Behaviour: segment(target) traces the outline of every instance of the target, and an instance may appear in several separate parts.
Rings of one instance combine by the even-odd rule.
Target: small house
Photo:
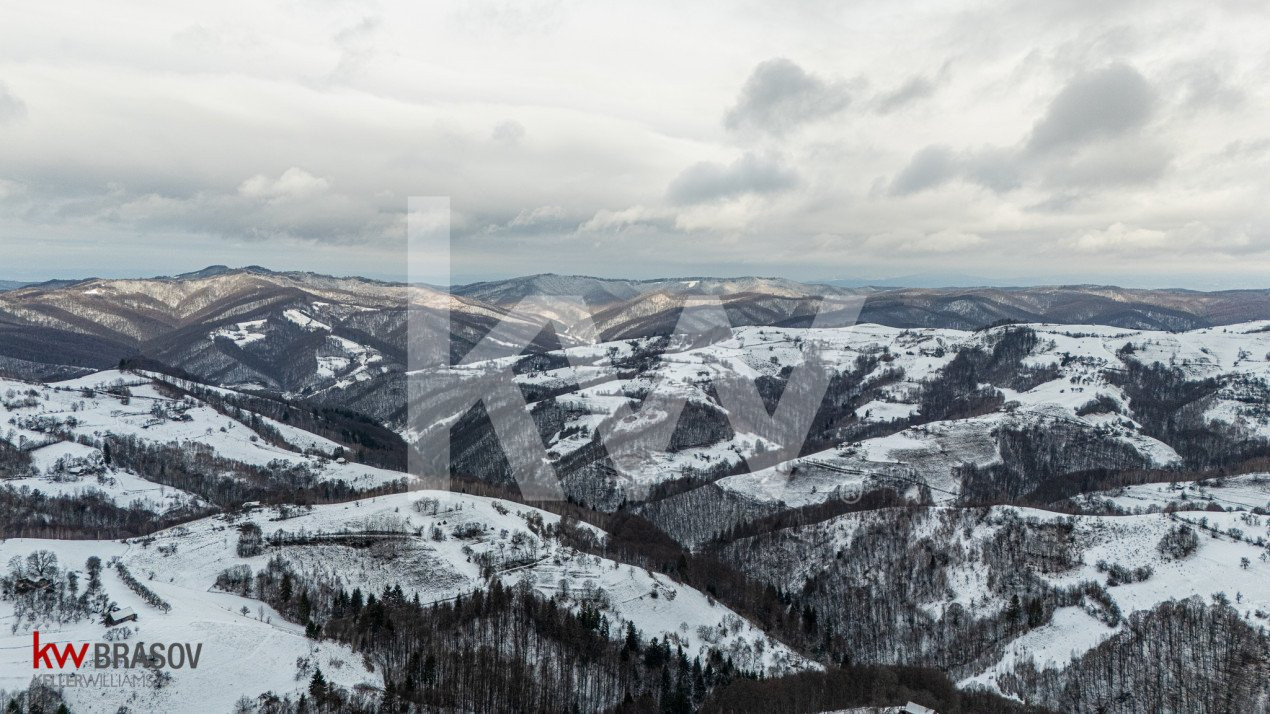
[[[113,627],[129,621],[135,622],[138,619],[136,613],[130,608],[125,608],[107,613],[105,620],[105,625]]]
[[[900,710],[902,714],[938,714],[935,710],[910,701]]]

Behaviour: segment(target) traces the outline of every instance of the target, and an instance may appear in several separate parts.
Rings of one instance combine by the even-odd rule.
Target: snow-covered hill
[[[1142,637],[1141,619],[1181,601],[1219,610],[1231,618],[1266,647],[1270,630],[1270,517],[1239,506],[1224,512],[1188,512],[1119,516],[1071,516],[1033,509],[985,508],[884,509],[850,513],[816,523],[738,540],[719,550],[723,557],[748,564],[750,572],[784,590],[805,592],[818,620],[838,623],[830,634],[860,662],[910,661],[952,671],[965,687],[985,687],[1034,704],[1055,706],[1027,689],[1037,670],[1076,671],[1108,653],[1094,651],[1099,645],[1116,641],[1131,643]],[[1265,697],[1264,679],[1251,685]],[[1164,669],[1173,665],[1151,660],[1149,666]],[[1265,671],[1263,661],[1253,663],[1253,671]],[[1179,621],[1171,624],[1180,630],[1192,625]],[[1210,672],[1195,672],[1196,678],[1216,676]]]
[[[218,458],[251,467],[303,469],[319,481],[337,481],[356,489],[372,488],[403,479],[402,473],[328,457],[342,447],[330,440],[249,412],[234,419],[193,396],[175,392],[167,381],[141,373],[108,371],[53,384],[33,384],[0,379],[6,418],[0,436],[8,444],[31,452],[30,475],[9,485],[41,488],[47,492],[68,492],[79,488],[105,491],[120,505],[127,506],[136,498],[178,505],[197,498],[177,491],[171,493],[124,470],[109,468],[101,447],[104,437],[129,438],[158,447],[207,449]],[[276,433],[276,444],[266,437]]]
[[[73,670],[88,677],[100,674],[137,676],[142,684],[120,680],[113,686],[63,686],[62,693],[72,711],[112,713],[125,706],[134,711],[188,711],[192,705],[207,712],[230,712],[240,697],[254,698],[265,691],[294,695],[306,689],[312,669],[319,666],[329,680],[346,687],[378,685],[374,674],[366,670],[358,656],[347,647],[305,638],[303,627],[286,621],[271,608],[251,599],[211,589],[212,578],[199,586],[181,587],[163,580],[164,569],[152,575],[134,559],[141,545],[114,541],[79,541],[12,539],[0,543],[0,558],[6,562],[42,552],[56,555],[57,574],[66,579],[72,572],[87,589],[87,560],[93,556],[111,564],[101,571],[101,591],[110,603],[137,614],[137,620],[115,628],[101,624],[102,612],[87,612],[79,619],[63,619],[54,615],[20,616],[13,601],[0,599],[0,690],[16,691],[27,687],[36,673],[32,666],[32,631],[39,629],[41,643],[74,644],[110,641],[127,645],[130,653],[137,643],[188,643],[202,646],[197,668],[167,669],[171,680],[158,685],[156,677],[146,668],[96,670],[89,668]],[[149,604],[122,581],[116,560],[128,567],[128,572],[172,606],[166,613]],[[181,556],[173,555],[168,564],[176,563]]]
[[[381,685],[379,678],[349,648],[305,638],[303,627],[286,621],[270,607],[215,586],[223,573],[282,562],[304,577],[336,581],[372,596],[398,586],[425,605],[469,594],[496,578],[509,586],[523,581],[543,596],[573,607],[597,604],[610,619],[612,637],[620,638],[629,622],[644,636],[672,642],[693,657],[706,657],[713,648],[744,670],[771,675],[821,667],[772,639],[734,611],[694,589],[646,570],[573,550],[551,534],[560,517],[514,503],[444,492],[421,491],[303,509],[255,509],[243,516],[206,518],[128,542],[16,539],[0,542],[0,563],[18,558],[20,570],[29,555],[43,550],[56,555],[60,578],[74,571],[81,583],[89,581],[84,562],[93,555],[110,564],[102,573],[103,591],[110,601],[139,615],[124,642],[202,642],[204,655],[197,670],[172,670],[172,680],[160,688],[67,689],[65,696],[75,712],[113,712],[125,705],[139,711],[174,711],[184,702],[199,701],[203,711],[229,711],[239,697],[271,692],[296,696],[307,687],[313,667],[320,667],[329,680],[344,687]],[[31,676],[31,631],[39,629],[42,642],[99,641],[112,629],[97,622],[103,613],[88,613],[80,620],[66,622],[16,609],[13,601],[0,600],[0,690],[24,688]],[[116,561],[171,607],[165,612],[142,600],[121,581]],[[239,556],[240,531],[249,523],[261,528],[264,545],[258,555]]]
[[[1073,519],[1073,539],[1079,548],[1080,566],[1045,578],[1055,586],[1070,586],[1087,581],[1112,583],[1107,592],[1123,616],[1113,627],[1089,613],[1089,609],[1076,606],[1058,607],[1048,624],[1024,634],[1006,644],[1001,659],[962,683],[1000,688],[999,676],[1027,663],[1038,668],[1063,668],[1112,636],[1126,631],[1129,618],[1135,613],[1149,612],[1167,601],[1198,597],[1206,602],[1227,602],[1253,629],[1270,632],[1270,557],[1265,545],[1270,534],[1270,518],[1242,512],[1111,517],[1080,516]],[[1190,527],[1200,534],[1195,552],[1182,558],[1171,557],[1156,548],[1164,537],[1179,527]],[[1130,571],[1149,567],[1150,575],[1137,582],[1116,582],[1113,569]],[[1022,509],[1020,516],[1052,521],[1055,515]],[[968,600],[991,595],[960,594]]]
[[[935,328],[910,330],[870,325],[833,329],[738,327],[728,339],[685,349],[662,350],[650,340],[629,340],[567,349],[539,357],[517,375],[570,494],[603,508],[621,500],[642,498],[657,484],[684,477],[717,482],[714,486],[750,502],[794,507],[821,503],[839,494],[889,486],[941,503],[995,496],[993,475],[967,476],[967,467],[1025,472],[1014,496],[1038,489],[1052,476],[1100,468],[1176,470],[1198,463],[1186,444],[1166,434],[1169,427],[1148,398],[1157,391],[1186,386],[1184,401],[1168,406],[1196,429],[1223,429],[1252,445],[1270,436],[1270,330],[1260,322],[1177,333],[1080,326],[1038,325],[1008,326],[975,333]],[[748,473],[745,460],[772,449],[773,444],[749,432],[735,433],[726,425],[733,420],[713,389],[724,380],[765,381],[777,394],[813,345],[838,374],[808,443],[824,445],[793,460]],[[679,422],[681,435],[669,451],[648,452],[643,462],[625,462],[620,473],[602,470],[571,481],[569,475],[603,454],[596,448],[607,425],[652,390],[699,405],[691,425]],[[976,386],[981,395],[943,393],[936,388],[954,377],[949,368],[978,370]],[[666,420],[666,414],[651,409],[628,419],[620,429],[639,430]],[[487,450],[463,457],[462,469],[481,474]],[[1036,449],[1048,450],[1056,464],[1025,463]],[[473,372],[506,366],[507,360],[469,365]],[[963,407],[972,396],[982,404]],[[1151,383],[1166,377],[1176,385]]]

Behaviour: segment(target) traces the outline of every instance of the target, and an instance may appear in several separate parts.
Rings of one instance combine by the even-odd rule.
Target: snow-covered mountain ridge
[[[409,405],[386,385],[404,362],[383,307],[348,296],[291,295],[189,327],[182,368],[152,358],[65,379],[0,378],[0,507],[5,515],[3,554],[18,556],[0,611],[13,647],[27,645],[36,619],[68,638],[104,638],[105,597],[140,614],[139,636],[187,641],[232,632],[233,648],[276,647],[265,672],[218,659],[234,684],[211,692],[205,680],[180,671],[133,701],[163,709],[184,696],[206,697],[221,711],[269,690],[295,704],[320,668],[346,708],[366,707],[425,675],[460,678],[460,672],[395,657],[391,636],[367,637],[380,610],[365,610],[368,593],[399,622],[446,634],[418,650],[491,641],[526,612],[575,639],[529,638],[552,673],[586,671],[585,709],[641,692],[655,703],[673,697],[648,672],[701,681],[682,690],[697,707],[743,672],[830,677],[840,666],[922,665],[963,686],[1055,711],[1137,711],[1115,697],[1135,690],[1156,709],[1211,708],[1223,691],[1246,706],[1264,706],[1267,661],[1267,519],[1270,509],[1270,320],[1174,331],[1077,324],[1007,324],[979,330],[861,324],[836,329],[750,323],[693,344],[653,334],[585,344],[540,345],[524,354],[453,367],[455,375],[511,374],[570,502],[536,506],[519,497],[489,422],[480,409]],[[719,384],[750,383],[770,411],[813,352],[833,373],[802,450],[750,470],[775,444],[742,425],[756,421],[719,400]],[[475,494],[430,492],[391,461],[403,438],[419,435],[402,416],[376,424],[327,405],[365,405],[371,401],[450,430],[455,484]],[[685,400],[667,448],[612,465],[601,434],[661,426],[670,417],[645,399],[654,388]],[[46,560],[40,550],[59,556],[52,601],[15,592]],[[79,605],[90,550],[107,563],[92,600]],[[493,647],[489,659],[464,661],[510,675],[523,655]],[[1188,656],[1202,664],[1191,678],[1145,681],[1138,673],[1177,667]],[[77,709],[113,711],[124,701],[65,697]],[[1192,649],[1161,652],[1155,643],[1182,638]],[[171,608],[159,608],[128,584],[130,577]],[[260,278],[219,273],[174,281]],[[442,707],[441,691],[412,695]],[[490,320],[506,314],[502,306],[484,302]],[[464,300],[433,291],[422,302]],[[0,689],[21,689],[27,682],[6,678]],[[362,597],[354,618],[346,598]],[[679,298],[656,291],[668,308]]]

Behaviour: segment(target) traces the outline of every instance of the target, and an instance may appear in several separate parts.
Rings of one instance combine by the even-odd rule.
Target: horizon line
[[[172,274],[148,274],[69,277],[52,277],[41,280],[17,280],[0,277],[0,282],[14,285],[13,289],[31,288],[52,283],[63,283],[67,286],[97,280],[187,280],[233,273],[298,274],[345,280],[360,280],[405,286],[410,285],[438,288],[452,288],[546,277],[577,278],[612,282],[649,283],[701,280],[768,280],[851,289],[980,289],[1105,288],[1124,290],[1162,291],[1179,291],[1203,293],[1270,290],[1270,286],[1262,287],[1219,287],[1199,288],[1168,284],[1140,287],[1094,279],[1048,282],[1008,279],[996,279],[985,276],[949,275],[950,282],[941,283],[938,273],[924,273],[883,278],[828,277],[817,279],[801,279],[778,275],[762,275],[750,273],[662,275],[655,277],[634,277],[597,274],[544,272],[496,276],[463,276],[446,284],[419,280],[411,281],[398,276],[355,274],[340,275],[305,269],[281,269],[252,264],[233,267],[222,264],[213,264],[194,270]]]

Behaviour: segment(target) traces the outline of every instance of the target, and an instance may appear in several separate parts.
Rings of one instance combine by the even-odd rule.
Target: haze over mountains
[[[236,269],[214,266],[180,276],[133,280],[93,279],[10,286],[0,297],[0,326],[7,338],[0,347],[0,356],[43,364],[102,368],[136,354],[198,367],[196,373],[220,376],[227,370],[241,369],[245,382],[253,370],[241,352],[210,336],[220,328],[273,315],[282,317],[287,309],[314,310],[333,321],[332,333],[350,333],[355,342],[368,337],[367,328],[374,326],[374,348],[391,353],[405,349],[404,336],[384,326],[399,323],[407,295],[436,300],[437,289],[355,278],[338,278],[308,273],[276,272],[257,267]],[[794,325],[806,322],[820,297],[827,295],[867,295],[860,322],[902,327],[976,328],[1002,321],[1097,324],[1138,329],[1183,330],[1270,318],[1270,290],[1199,291],[1125,289],[1103,286],[1055,286],[1008,288],[849,288],[772,278],[687,278],[637,281],[548,274],[454,286],[451,310],[478,327],[530,296],[582,296],[603,334],[618,337],[637,337],[663,333],[685,296],[717,296],[725,303],[736,324]],[[40,348],[58,335],[66,336],[71,350]],[[270,384],[288,382],[279,374],[256,374]]]

